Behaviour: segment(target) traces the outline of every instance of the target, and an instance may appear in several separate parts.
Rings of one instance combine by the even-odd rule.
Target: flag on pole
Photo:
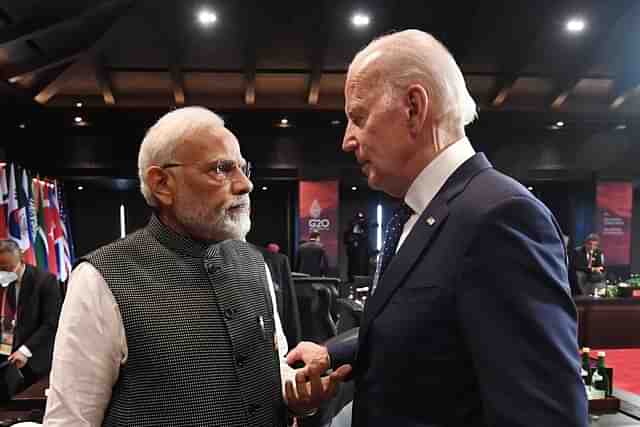
[[[58,204],[57,187],[56,183],[53,183],[49,188],[49,203],[52,214],[54,243],[57,263],[58,280],[62,282],[66,281],[71,268],[70,259],[66,256],[65,245],[66,247],[64,230],[60,215]]]
[[[9,175],[9,187],[8,214],[9,237],[15,241],[23,252],[28,250],[30,246],[27,221],[26,209],[24,205],[21,206],[19,202],[20,185],[19,172],[15,166],[11,165]]]
[[[48,261],[49,257],[48,254],[49,250],[45,222],[44,199],[43,183],[37,178],[34,182],[34,190],[36,203],[37,217],[37,226],[34,243],[35,251],[37,262],[37,266],[48,271]]]
[[[18,204],[21,209],[24,209],[27,229],[28,241],[28,247],[23,250],[25,262],[31,265],[36,265],[36,260],[33,245],[33,234],[34,232],[31,226],[31,202],[29,199],[29,189],[31,182],[27,172],[24,168],[22,171],[22,182],[18,189]]]
[[[7,174],[8,164],[0,164],[0,239],[7,239],[9,235],[8,224],[8,201],[9,195],[7,178]]]
[[[64,186],[59,183],[56,187],[57,193],[58,209],[60,213],[61,224],[64,233],[65,251],[65,262],[72,266],[75,260],[75,254],[73,238],[71,232],[70,217],[66,208],[64,190]]]
[[[50,197],[52,184],[47,181],[43,182],[44,202],[45,225],[48,250],[48,269],[54,276],[58,277],[58,267],[57,254],[55,249],[56,231],[56,215],[51,205],[51,201]]]

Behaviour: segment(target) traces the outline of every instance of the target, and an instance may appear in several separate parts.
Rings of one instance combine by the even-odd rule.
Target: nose
[[[240,172],[237,174],[237,178],[232,181],[232,192],[236,195],[240,195],[249,193],[253,191],[253,185],[250,179],[244,174],[244,173]]]
[[[349,120],[346,128],[345,133],[342,144],[342,150],[346,152],[350,152],[356,150],[357,142],[353,134],[353,126],[351,121]]]

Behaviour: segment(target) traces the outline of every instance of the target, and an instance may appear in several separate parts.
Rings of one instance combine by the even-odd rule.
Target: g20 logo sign
[[[325,218],[326,219],[309,219],[308,224],[309,230],[312,231],[320,231],[329,230],[331,224],[330,220]]]

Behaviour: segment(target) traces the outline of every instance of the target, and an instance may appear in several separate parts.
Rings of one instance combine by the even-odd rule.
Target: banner
[[[633,192],[632,183],[628,182],[601,182],[597,184],[596,201],[597,209],[596,228],[601,240],[600,246],[605,257],[605,265],[624,266],[630,264],[631,225]]]
[[[299,231],[301,240],[308,240],[309,232],[316,231],[320,233],[320,241],[324,246],[328,257],[330,269],[335,269],[337,266],[338,252],[338,208],[339,204],[338,181],[301,181],[299,185]]]

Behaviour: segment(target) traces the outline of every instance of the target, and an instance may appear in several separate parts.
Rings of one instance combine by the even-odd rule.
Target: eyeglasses
[[[251,162],[242,162],[234,160],[222,159],[223,160],[218,160],[206,165],[207,173],[212,173],[219,177],[227,179],[231,177],[232,173],[237,169],[241,171],[246,178],[250,178],[252,170]],[[190,166],[189,164],[177,163],[169,163],[160,167],[163,169],[178,167]],[[191,165],[197,165],[196,163]]]

